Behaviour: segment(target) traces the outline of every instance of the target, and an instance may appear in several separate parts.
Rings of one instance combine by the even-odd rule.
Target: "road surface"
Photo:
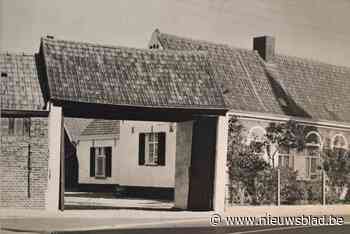
[[[124,229],[114,230],[92,231],[70,232],[60,232],[56,233],[65,234],[77,233],[82,234],[165,234],[230,234],[228,233],[237,234],[258,234],[260,233],[265,234],[269,233],[274,234],[299,234],[303,233],[316,234],[350,234],[350,225],[343,225],[341,226],[305,227],[298,226],[290,227],[266,227],[268,226],[260,227],[205,227],[201,226],[197,227],[180,227],[158,228],[136,229]]]

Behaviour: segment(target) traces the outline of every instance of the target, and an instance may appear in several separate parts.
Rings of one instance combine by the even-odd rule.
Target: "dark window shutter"
[[[145,163],[145,135],[144,133],[140,133],[139,136],[139,165],[144,165]]]
[[[158,135],[158,143],[159,141],[158,148],[159,146],[158,153],[158,165],[162,165],[163,166],[165,165],[166,151],[166,133],[164,132],[160,132]]]
[[[95,175],[95,147],[91,147],[90,150],[90,177],[94,177]]]
[[[105,170],[106,174],[106,177],[111,177],[112,169],[112,147],[105,147],[106,157],[106,162],[105,166],[106,166]]]

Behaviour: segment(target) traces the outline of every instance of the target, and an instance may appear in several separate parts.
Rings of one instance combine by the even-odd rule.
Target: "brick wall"
[[[47,118],[30,118],[29,132],[25,132],[21,131],[21,126],[20,122],[24,120],[19,118],[15,119],[16,124],[14,133],[9,132],[9,118],[1,118],[1,144],[0,167],[1,177],[0,182],[0,192],[1,194],[0,207],[13,208],[24,208],[45,209],[45,194],[47,190],[48,172],[48,159],[49,155],[48,144],[48,123]]]

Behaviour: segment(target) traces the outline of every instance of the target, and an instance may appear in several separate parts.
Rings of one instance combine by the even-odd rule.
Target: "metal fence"
[[[246,206],[250,205],[254,206],[267,205],[322,205],[340,203],[340,204],[348,202],[349,192],[347,186],[341,187],[332,185],[324,170],[318,170],[311,178],[300,178],[297,172],[287,168],[277,168],[264,171],[256,178],[250,182],[245,179],[233,181],[230,179],[229,172],[227,172],[226,182],[226,207],[235,206]]]

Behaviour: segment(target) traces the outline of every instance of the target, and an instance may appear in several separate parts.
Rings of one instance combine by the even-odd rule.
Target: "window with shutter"
[[[91,147],[90,150],[90,177],[101,178],[111,177],[112,173],[112,147]]]
[[[141,133],[140,135],[139,150],[139,165],[159,166],[157,165],[164,166],[165,164],[165,133],[163,132],[153,132],[151,133]]]

